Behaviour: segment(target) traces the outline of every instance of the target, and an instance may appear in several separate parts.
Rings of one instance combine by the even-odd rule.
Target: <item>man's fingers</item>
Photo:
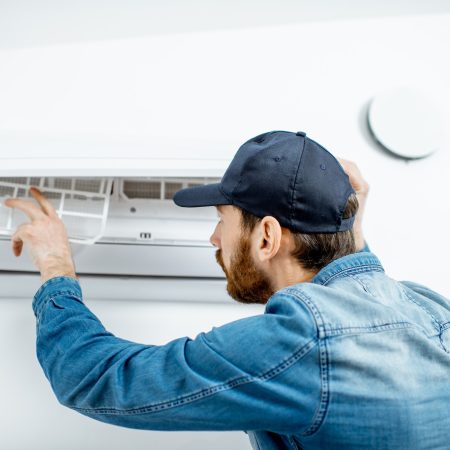
[[[343,167],[345,172],[350,175],[350,174],[356,176],[354,175],[360,174],[360,172],[358,166],[352,161],[341,158],[337,158],[340,163]]]
[[[370,187],[366,180],[364,179],[358,166],[352,161],[341,158],[337,158],[339,162],[342,166],[345,172],[349,177],[350,182],[353,188],[357,194],[363,195],[368,193]]]
[[[56,211],[50,201],[35,187],[30,188],[30,193],[33,197],[38,203],[40,207],[29,201],[21,199],[14,198],[8,199],[4,201],[5,206],[16,208],[22,211],[32,220],[42,218],[45,216],[55,217],[57,215]]]
[[[18,257],[20,256],[23,248],[23,241],[18,237],[12,239],[12,250],[15,256]]]
[[[31,225],[32,224],[26,223],[21,225],[16,229],[16,231],[11,238],[12,242],[12,248],[14,255],[18,257],[21,253],[23,248],[24,241],[23,240],[28,232]]]
[[[40,219],[46,216],[43,210],[33,203],[29,201],[21,199],[13,198],[5,200],[4,204],[9,207],[16,208],[23,212],[32,220],[36,219]]]
[[[44,196],[40,190],[34,187],[30,187],[30,192],[33,197],[39,204],[45,213],[50,216],[53,217],[57,215],[56,211],[50,201]]]

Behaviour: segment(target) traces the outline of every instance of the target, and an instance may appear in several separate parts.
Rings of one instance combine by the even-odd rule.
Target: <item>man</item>
[[[388,277],[376,256],[364,244],[361,222],[368,187],[354,164],[341,161],[349,175],[329,152],[302,133],[275,131],[258,136],[241,145],[220,183],[183,189],[174,196],[175,203],[183,207],[216,206],[220,219],[210,241],[217,247],[216,258],[226,274],[228,293],[239,302],[266,304],[265,313],[226,324],[192,339],[180,338],[161,346],[138,344],[115,337],[109,333],[83,303],[64,227],[49,201],[35,189],[31,193],[41,206],[13,198],[4,203],[27,213],[32,222],[19,227],[12,238],[14,254],[19,255],[25,242],[43,281],[32,302],[37,321],[37,357],[60,403],[94,419],[126,427],[159,430],[246,430],[254,449],[439,449],[450,448],[450,301],[423,286],[409,282],[398,282]]]

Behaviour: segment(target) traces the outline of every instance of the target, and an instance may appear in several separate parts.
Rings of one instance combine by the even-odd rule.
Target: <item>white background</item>
[[[449,57],[450,14],[444,14],[445,2],[429,2],[426,11],[421,2],[395,3],[404,7],[379,6],[365,9],[355,3],[343,10],[333,1],[323,11],[300,1],[296,11],[293,2],[262,3],[259,16],[256,4],[245,3],[240,14],[238,3],[214,9],[196,1],[197,12],[174,2],[171,9],[155,2],[155,15],[144,3],[132,2],[127,10],[114,1],[108,9],[103,2],[92,2],[71,10],[45,1],[39,9],[34,2],[0,2],[0,134],[10,132],[127,139],[149,142],[155,137],[182,137],[227,142],[230,159],[240,144],[254,135],[274,129],[303,130],[336,155],[355,160],[372,186],[364,224],[368,243],[392,278],[418,281],[450,297],[448,262],[450,210],[450,152],[448,141],[439,152],[426,160],[406,162],[390,157],[371,143],[365,125],[365,111],[370,98],[387,88],[404,85],[425,91],[440,107],[446,124],[450,121]],[[84,449],[248,448],[244,434],[176,433],[139,432],[96,423],[58,405],[34,357],[34,321],[30,305],[34,287],[31,282],[29,299],[0,299],[0,362],[2,410],[0,419],[0,444],[1,448]],[[89,299],[90,305],[110,330],[123,338],[158,344],[179,336],[189,335],[260,310],[232,304],[169,304]],[[167,327],[154,327],[167,322]]]

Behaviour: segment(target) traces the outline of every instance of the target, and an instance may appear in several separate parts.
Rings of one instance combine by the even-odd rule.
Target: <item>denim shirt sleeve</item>
[[[105,329],[99,320],[84,304],[80,285],[76,279],[68,277],[54,277],[40,287],[33,300],[33,308],[37,321],[37,357],[59,402],[89,417],[112,424],[133,428],[161,430],[248,430],[263,429],[279,432],[286,432],[309,426],[320,400],[320,377],[318,363],[317,331],[310,312],[304,305],[281,293],[273,295],[266,306],[266,313],[235,321],[200,334],[193,339],[182,337],[160,346],[140,344],[116,337]],[[304,407],[299,409],[299,398]]]

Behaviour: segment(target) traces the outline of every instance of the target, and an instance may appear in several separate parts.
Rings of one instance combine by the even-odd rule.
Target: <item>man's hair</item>
[[[308,234],[297,232],[290,230],[293,236],[295,248],[291,254],[301,265],[305,269],[319,270],[334,260],[341,257],[355,252],[356,250],[353,229],[350,230],[332,233],[318,233]],[[250,234],[262,219],[238,207],[241,212],[241,226],[243,233]],[[359,206],[356,195],[353,193],[349,197],[343,213],[343,218],[349,218],[356,214]]]

